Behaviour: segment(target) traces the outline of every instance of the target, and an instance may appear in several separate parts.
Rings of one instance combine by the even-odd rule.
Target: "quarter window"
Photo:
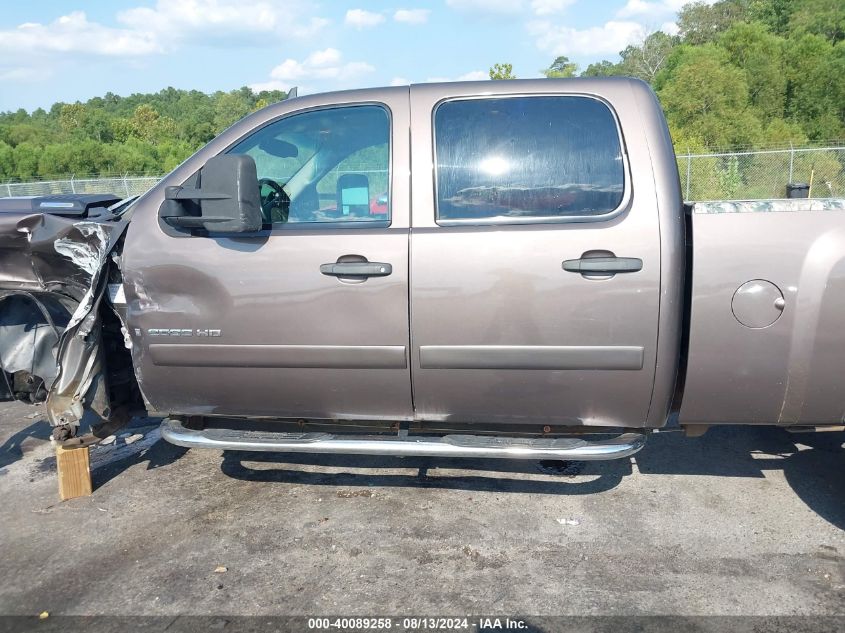
[[[620,138],[615,120],[608,107],[596,99],[573,96],[537,96],[446,101],[436,109],[434,117],[436,154],[437,215],[439,222],[543,221],[604,215],[617,209],[622,202],[624,187],[624,171]]]
[[[387,222],[390,217],[389,190],[389,146],[390,124],[386,109],[367,105],[317,110],[289,116],[260,129],[234,146],[228,153],[246,154],[254,157],[261,187],[262,207],[265,223],[281,224],[341,222]]]

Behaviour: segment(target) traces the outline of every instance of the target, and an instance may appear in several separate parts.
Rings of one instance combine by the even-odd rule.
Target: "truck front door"
[[[352,419],[409,419],[413,417],[407,350],[409,343],[408,292],[408,88],[383,91],[377,101],[322,104],[314,97],[296,100],[304,105],[237,137],[222,151],[249,155],[255,158],[263,201],[264,229],[257,234],[219,236],[173,232],[154,216],[161,197],[141,201],[124,254],[129,323],[142,390],[155,410],[185,414]]]
[[[418,418],[461,422],[544,423],[566,425],[644,426],[654,385],[660,297],[660,246],[657,209],[650,167],[633,170],[630,165],[650,166],[649,155],[635,114],[631,116],[634,144],[624,146],[619,115],[597,95],[544,93],[508,82],[495,82],[501,94],[472,95],[474,86],[412,86],[412,237],[411,258],[412,370],[416,411]],[[619,85],[620,98],[631,99],[626,83]]]

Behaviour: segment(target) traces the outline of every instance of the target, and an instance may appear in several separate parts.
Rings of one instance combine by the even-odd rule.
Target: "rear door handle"
[[[565,271],[583,274],[611,274],[636,272],[642,270],[642,260],[638,258],[620,257],[598,257],[594,258],[585,258],[562,261],[562,267]]]
[[[388,263],[372,262],[335,262],[320,265],[320,272],[325,275],[329,276],[344,277],[380,277],[392,274],[392,265]]]

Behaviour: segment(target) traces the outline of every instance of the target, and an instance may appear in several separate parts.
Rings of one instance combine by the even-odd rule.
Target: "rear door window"
[[[440,224],[459,223],[532,222],[597,219],[615,211],[622,204],[624,189],[624,167],[622,146],[616,121],[609,108],[598,99],[576,96],[534,96],[520,97],[449,100],[437,106],[434,116],[436,160],[437,220]]]

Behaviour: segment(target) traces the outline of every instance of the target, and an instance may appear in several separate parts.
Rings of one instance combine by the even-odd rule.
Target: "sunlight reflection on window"
[[[479,170],[493,176],[498,176],[503,174],[509,170],[510,166],[509,162],[505,159],[499,156],[493,156],[482,160],[479,164]]]

